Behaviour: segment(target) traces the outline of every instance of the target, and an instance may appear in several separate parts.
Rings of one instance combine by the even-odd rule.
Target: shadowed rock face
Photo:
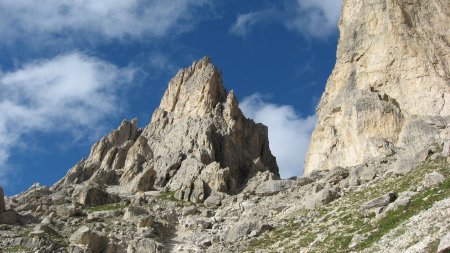
[[[279,178],[278,169],[275,158],[270,152],[267,127],[245,118],[238,106],[237,100],[233,92],[226,93],[219,70],[210,62],[209,58],[204,58],[188,68],[180,70],[170,82],[159,106],[153,114],[150,124],[143,129],[138,129],[136,120],[122,122],[121,126],[92,146],[90,157],[80,162],[53,188],[57,189],[67,185],[82,184],[120,185],[123,191],[129,192],[144,191],[159,188],[175,192],[177,198],[200,203],[213,192],[222,192],[233,194],[239,192],[246,182],[258,172],[269,171]]]
[[[4,192],[2,187],[0,187],[0,213],[6,210],[5,205],[4,196]]]
[[[317,109],[318,121],[307,156],[305,164],[305,175],[317,170],[329,170],[339,166],[345,167],[360,164],[375,157],[391,155],[398,148],[414,148],[449,138],[450,98],[450,33],[448,28],[450,3],[444,0],[432,0],[428,1],[410,0],[389,1],[385,0],[346,0],[343,4],[342,16],[339,25],[341,33],[337,53],[337,62]]]

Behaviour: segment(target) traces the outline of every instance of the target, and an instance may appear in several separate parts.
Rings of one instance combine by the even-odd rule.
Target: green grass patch
[[[257,249],[266,249],[275,251],[280,248],[276,244],[281,242],[286,252],[297,252],[315,242],[309,252],[350,252],[349,245],[353,236],[357,234],[366,236],[365,240],[358,244],[355,250],[359,251],[371,246],[383,236],[399,226],[404,222],[420,212],[428,209],[436,202],[450,197],[450,175],[449,164],[444,156],[433,160],[428,159],[404,176],[388,176],[378,181],[372,181],[370,185],[359,191],[350,192],[334,202],[313,211],[301,211],[290,217],[306,217],[313,212],[313,218],[305,223],[294,223],[295,218],[287,222],[276,229],[250,241],[245,251],[253,252]],[[391,192],[401,193],[405,191],[415,191],[418,186],[422,184],[425,175],[434,171],[441,173],[446,179],[443,184],[419,193],[412,198],[409,205],[385,214],[386,216],[373,225],[371,222],[376,214],[364,214],[359,211],[361,205],[372,199]],[[398,230],[399,236],[406,231]],[[430,249],[434,249],[434,245],[429,245]],[[320,236],[320,240],[315,241]]]
[[[432,242],[428,245],[427,246],[424,250],[424,253],[435,253],[437,252],[440,241],[440,239],[438,239]]]
[[[375,242],[379,240],[382,236],[386,234],[393,229],[397,227],[403,222],[422,211],[429,209],[436,202],[450,197],[450,179],[448,178],[442,184],[437,187],[429,189],[416,195],[411,199],[411,203],[403,208],[399,208],[396,210],[388,212],[385,217],[381,219],[378,223],[378,229],[371,234],[365,241],[361,242],[358,246],[359,249],[363,249],[369,247]]]
[[[3,250],[5,251],[1,250],[0,251],[1,252],[9,253],[18,252],[32,252],[32,249],[22,246],[14,246],[12,247],[7,247],[7,248]]]
[[[168,192],[164,192],[159,194],[157,197],[159,200],[176,201],[180,201],[174,197],[175,193],[176,192],[172,192],[170,191]]]
[[[293,237],[297,238],[300,244],[295,246],[299,246],[305,247],[315,240],[316,236],[312,234],[297,235],[295,232],[299,229],[299,225],[292,220],[288,220],[285,225],[275,229],[275,230],[268,232],[263,236],[259,238],[252,240],[244,251],[245,252],[253,252],[259,249],[263,249],[267,250],[276,243],[284,240],[288,240]]]

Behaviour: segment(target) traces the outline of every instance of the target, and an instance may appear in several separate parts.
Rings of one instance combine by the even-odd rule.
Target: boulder
[[[214,239],[212,235],[208,233],[203,233],[196,235],[193,239],[195,244],[201,247],[208,247],[212,245]]]
[[[151,239],[145,238],[144,239],[140,239],[136,244],[135,251],[135,253],[159,253],[163,252],[163,246],[159,243],[158,243]]]
[[[90,207],[102,205],[119,201],[119,197],[112,195],[107,192],[100,186],[96,184],[87,184],[78,186],[72,195],[76,202],[83,206]]]
[[[349,176],[349,170],[341,167],[337,167],[330,171],[328,175],[325,177],[325,181],[334,185],[338,183]]]
[[[341,189],[338,185],[332,186],[328,184],[318,183],[311,186],[308,193],[303,200],[301,204],[305,209],[311,210],[324,205],[328,204],[337,199],[341,197]]]
[[[218,193],[214,193],[209,196],[209,197],[205,199],[204,204],[209,207],[217,207],[221,205],[222,197]]]
[[[188,216],[193,215],[197,213],[198,213],[198,211],[196,207],[192,205],[193,206],[188,206],[183,208],[182,211],[182,215],[184,216]]]
[[[136,222],[140,221],[140,219],[149,214],[147,210],[141,207],[134,206],[130,206],[125,209],[125,212],[122,219],[128,222]]]
[[[297,182],[293,180],[270,180],[265,182],[264,182],[256,189],[255,193],[259,195],[268,196],[276,194],[281,191],[285,191],[284,190],[297,184]]]
[[[224,240],[228,242],[234,242],[248,236],[252,233],[256,236],[266,231],[274,229],[271,225],[267,224],[265,224],[261,221],[257,220],[249,220],[247,221],[241,221],[239,222],[234,226],[230,228],[225,232],[224,236]]]
[[[143,228],[150,227],[154,224],[154,217],[149,215],[145,216],[143,216],[138,219],[136,223],[135,223],[137,227]]]
[[[66,205],[59,205],[55,207],[56,215],[61,218],[66,218],[78,216],[82,216],[83,215],[83,211],[77,207]]]
[[[340,188],[336,186],[337,187],[328,188],[324,188],[324,189],[320,191],[318,195],[320,204],[325,205],[339,198],[340,198]]]
[[[5,211],[1,213],[0,214],[0,224],[7,224],[11,225],[15,224],[20,223],[21,217],[19,213],[12,209],[9,209]]]
[[[96,232],[85,226],[83,226],[73,233],[69,240],[70,244],[78,246],[80,246],[83,248],[89,249],[92,253],[99,253],[103,251],[106,247],[108,242],[107,237]]]
[[[150,167],[149,168],[147,164],[144,164],[145,169],[134,177],[133,179],[130,179],[130,182],[126,184],[123,188],[125,192],[132,192],[130,193],[139,192],[143,192],[152,190],[154,186],[155,178],[156,174],[155,169],[154,171],[152,167]]]
[[[423,187],[428,188],[434,187],[444,182],[445,178],[443,175],[437,172],[431,172],[433,173],[426,174],[422,183]]]
[[[397,199],[393,202],[389,204],[384,212],[389,212],[389,211],[398,209],[399,207],[403,207],[409,205],[410,202],[412,197],[417,194],[416,192],[406,191],[407,192],[402,192]]]
[[[386,194],[370,200],[365,203],[361,206],[361,209],[364,210],[382,207],[384,207],[395,201],[397,198],[397,194],[393,192]]]
[[[35,237],[42,238],[47,236],[51,234],[53,234],[56,232],[47,224],[40,224],[36,226],[29,234],[30,237]]]

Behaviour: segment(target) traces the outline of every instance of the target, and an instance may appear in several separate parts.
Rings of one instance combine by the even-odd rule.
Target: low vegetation
[[[9,247],[5,249],[0,249],[0,253],[5,253],[9,252],[7,253],[20,252],[31,252],[31,249],[23,246],[12,246],[14,247]]]
[[[274,253],[281,242],[286,252],[298,252],[303,248],[313,245],[311,252],[350,252],[349,246],[354,234],[361,234],[364,239],[355,246],[354,250],[360,251],[369,247],[379,240],[385,235],[415,215],[430,208],[436,202],[450,197],[450,174],[449,165],[446,158],[440,157],[434,160],[427,160],[411,172],[404,176],[388,176],[373,182],[362,190],[348,193],[338,200],[317,210],[299,213],[297,218],[290,219],[274,230],[266,233],[260,237],[251,241],[245,251],[253,252],[257,249],[273,249]],[[359,211],[361,205],[371,199],[390,192],[416,191],[417,187],[422,183],[425,175],[434,171],[441,173],[446,179],[443,183],[436,187],[424,190],[411,198],[410,204],[387,213],[381,218],[375,222],[374,213],[367,214]],[[434,244],[427,246],[431,253],[438,246]],[[310,216],[306,222],[301,217]]]

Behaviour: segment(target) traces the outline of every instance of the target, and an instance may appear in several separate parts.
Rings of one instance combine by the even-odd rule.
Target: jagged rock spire
[[[179,193],[179,197],[188,200],[199,201],[198,197],[205,198],[212,191],[221,191],[231,193],[235,193],[258,171],[270,170],[275,176],[279,178],[278,169],[275,159],[270,152],[266,127],[260,124],[256,124],[244,116],[238,107],[238,103],[233,91],[227,93],[225,89],[217,67],[212,64],[209,58],[205,57],[201,60],[182,70],[170,81],[169,86],[163,97],[160,105],[152,117],[151,124],[144,129],[143,135],[148,139],[155,157],[154,162],[157,176],[155,184]]]
[[[180,70],[175,77],[171,80],[167,89],[161,101],[159,108],[167,112],[172,113],[187,115],[189,114],[202,115],[213,112],[213,111],[218,102],[224,102],[227,95],[224,87],[217,67],[213,65],[208,57],[204,57],[199,61],[193,63],[190,67]]]
[[[238,102],[233,91],[227,93],[217,67],[211,63],[210,58],[206,57],[187,68],[180,70],[170,82],[158,108],[154,112],[150,124],[143,129],[137,129],[137,121],[124,121],[118,129],[112,132],[93,146],[90,156],[71,169],[64,179],[56,184],[54,188],[75,184],[94,184],[93,188],[102,190],[101,186],[118,185],[126,192],[146,191],[157,188],[175,192],[178,198],[195,202],[201,202],[214,192],[237,193],[243,188],[248,180],[259,172],[268,171],[273,174],[273,178],[280,178],[275,158],[270,152],[267,127],[261,124],[257,124],[243,115],[238,106]]]

